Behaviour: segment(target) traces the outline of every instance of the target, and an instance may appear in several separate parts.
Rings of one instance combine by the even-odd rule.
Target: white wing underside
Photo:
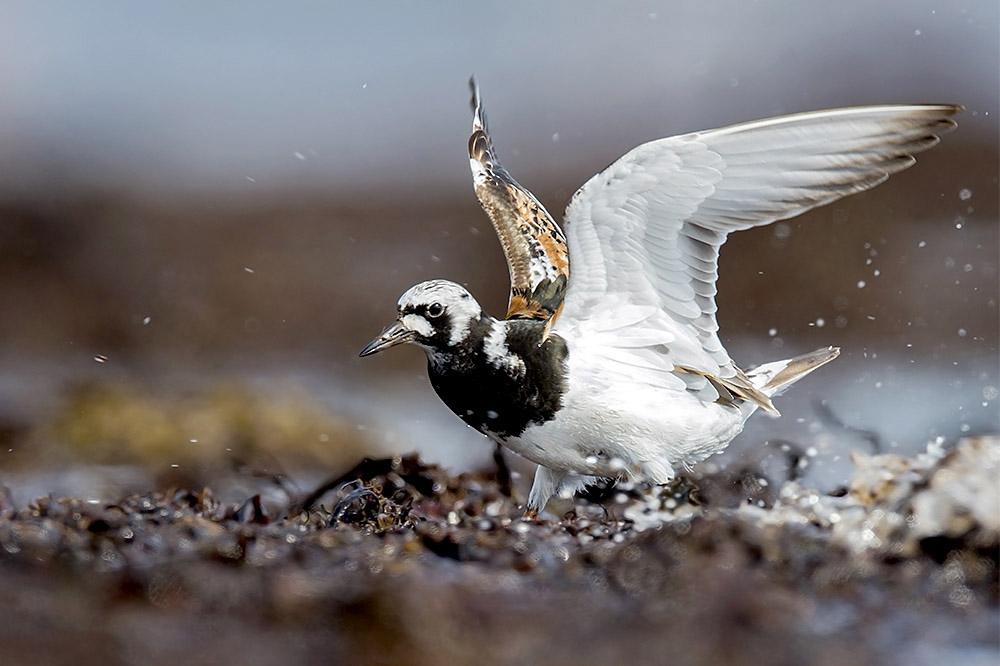
[[[552,331],[579,340],[585,353],[607,373],[660,386],[697,389],[705,378],[676,372],[679,367],[739,383],[744,376],[730,358],[719,340],[715,298],[719,249],[730,232],[768,224],[870,188],[915,163],[912,155],[936,145],[939,136],[956,126],[950,118],[960,107],[941,105],[863,107],[793,115],[658,140],[637,147],[590,180],[575,194],[564,217],[572,271],[563,311]]]

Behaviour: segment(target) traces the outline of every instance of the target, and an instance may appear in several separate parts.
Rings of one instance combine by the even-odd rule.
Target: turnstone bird
[[[868,106],[797,114],[661,139],[638,146],[584,184],[571,199],[564,218],[566,234],[536,198],[513,179],[496,157],[478,89],[472,80],[473,127],[468,149],[477,197],[494,225],[510,268],[511,291],[505,319],[490,317],[464,287],[447,280],[432,280],[412,286],[398,301],[397,319],[360,352],[363,357],[403,343],[415,343],[426,352],[431,384],[444,403],[465,423],[538,465],[526,510],[536,516],[554,493],[576,491],[601,476],[667,483],[676,472],[723,450],[758,408],[777,415],[772,399],[802,377],[838,356],[839,348],[829,347],[743,371],[732,360],[719,339],[715,302],[718,254],[729,233],[785,219],[877,185],[915,162],[913,155],[933,146],[957,124],[950,117],[962,109],[953,105]]]

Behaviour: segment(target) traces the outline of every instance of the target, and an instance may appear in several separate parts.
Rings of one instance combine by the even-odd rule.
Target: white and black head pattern
[[[404,293],[398,301],[397,319],[361,352],[361,356],[367,356],[403,343],[414,343],[426,350],[432,363],[447,362],[448,358],[468,346],[473,331],[490,326],[494,320],[487,315],[467,290],[458,284],[444,280],[431,280],[416,285]]]
[[[417,284],[405,292],[398,301],[398,319],[406,329],[413,332],[412,342],[432,350],[458,346],[466,341],[473,326],[487,317],[478,303],[464,287],[448,280],[431,280]]]

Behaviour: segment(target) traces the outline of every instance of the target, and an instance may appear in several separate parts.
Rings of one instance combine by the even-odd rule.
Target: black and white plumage
[[[491,318],[462,286],[443,280],[426,281],[408,290],[398,301],[398,320],[362,351],[362,357],[407,341],[427,351],[431,384],[445,403],[469,425],[539,465],[528,501],[528,512],[538,513],[555,491],[580,488],[594,477],[627,477],[661,483],[670,481],[678,467],[687,467],[724,449],[758,408],[778,414],[770,400],[803,376],[839,355],[834,346],[744,372],[734,363],[718,338],[715,297],[719,249],[730,232],[768,224],[871,188],[914,163],[913,155],[934,146],[956,123],[950,118],[962,108],[954,105],[874,106],[803,113],[667,138],[640,145],[588,181],[572,198],[565,215],[566,235],[532,194],[515,182],[496,157],[477,90],[473,82],[474,123],[469,148],[476,193],[496,229],[510,267],[511,295],[506,319]]]

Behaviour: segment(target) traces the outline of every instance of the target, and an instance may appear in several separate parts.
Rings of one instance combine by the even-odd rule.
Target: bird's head
[[[473,327],[488,317],[477,302],[465,288],[453,282],[442,280],[431,280],[413,286],[401,296],[398,302],[397,319],[361,351],[360,356],[364,357],[403,343],[413,343],[423,348],[431,355],[459,348],[469,335]]]

